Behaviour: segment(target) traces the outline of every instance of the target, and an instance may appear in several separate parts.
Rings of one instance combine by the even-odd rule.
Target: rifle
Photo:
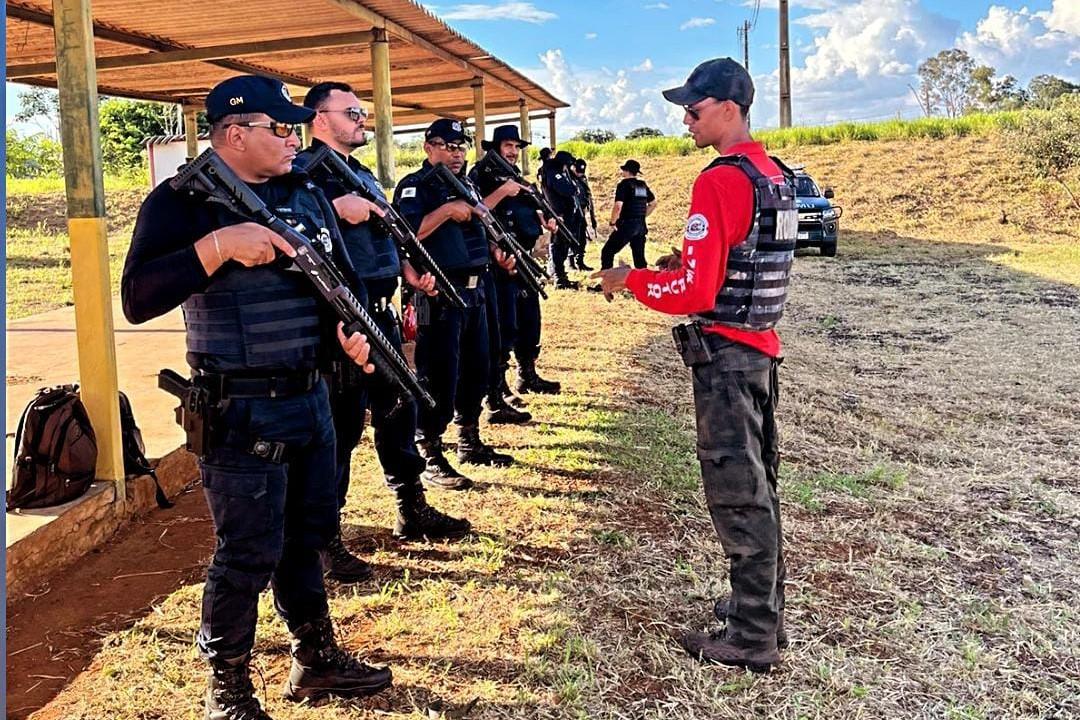
[[[492,150],[486,154],[479,164],[482,164],[490,158],[490,162],[497,167],[491,170],[499,170],[502,174],[496,178],[513,180],[524,187],[524,193],[544,215],[556,219],[557,231],[572,248],[578,244],[562,219],[555,211],[543,193],[533,183],[527,182],[516,166],[512,165],[496,151]]]
[[[430,181],[433,176],[443,181],[456,196],[475,209],[491,241],[504,252],[514,257],[516,262],[515,269],[528,288],[544,299],[548,297],[543,287],[548,278],[546,272],[528,252],[519,244],[515,238],[502,227],[483,203],[475,189],[467,185],[442,163],[436,163],[424,181]]]
[[[375,204],[385,215],[377,220],[383,225],[395,241],[403,255],[407,255],[418,271],[431,273],[435,280],[435,286],[441,296],[447,299],[450,304],[460,309],[466,308],[465,302],[427,250],[417,239],[415,232],[386,199],[371,190],[339,154],[327,145],[322,145],[308,156],[307,168],[315,167],[321,164],[326,171],[344,185],[346,189]]]
[[[311,281],[317,291],[344,323],[344,331],[347,336],[357,332],[363,333],[371,346],[371,361],[382,375],[403,394],[411,395],[431,408],[435,407],[435,400],[420,384],[417,377],[352,293],[337,267],[319,254],[306,236],[274,214],[250,187],[239,178],[211,148],[181,168],[170,184],[175,190],[190,189],[206,193],[211,201],[221,203],[238,215],[268,228],[283,238],[297,251],[292,263]],[[404,397],[398,396],[398,407]]]

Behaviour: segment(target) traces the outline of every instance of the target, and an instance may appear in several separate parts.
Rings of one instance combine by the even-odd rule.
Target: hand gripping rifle
[[[169,181],[174,190],[189,189],[206,193],[211,201],[221,203],[240,216],[264,226],[281,236],[297,253],[293,261],[344,323],[346,336],[359,332],[366,336],[372,350],[371,361],[382,375],[403,393],[411,395],[431,408],[435,407],[435,400],[420,384],[417,377],[352,293],[337,267],[319,254],[305,235],[275,215],[259,197],[221,159],[211,148],[181,168],[177,175]]]
[[[548,297],[543,287],[548,278],[546,272],[528,252],[520,245],[515,238],[500,225],[472,187],[467,185],[442,163],[438,163],[433,166],[427,179],[437,178],[449,187],[452,193],[475,209],[490,239],[495,245],[515,259],[515,269],[528,288],[544,299]]]
[[[576,246],[577,242],[572,235],[562,219],[555,211],[544,195],[537,189],[536,185],[527,181],[521,174],[517,167],[511,164],[496,151],[487,152],[479,164],[489,162],[488,167],[497,178],[503,180],[510,179],[524,187],[523,194],[547,217],[551,217],[556,221],[557,231],[570,246]]]
[[[344,185],[346,189],[373,203],[384,213],[383,217],[377,219],[386,229],[393,238],[401,251],[410,261],[418,271],[431,273],[435,280],[435,287],[441,296],[447,299],[450,304],[460,309],[465,309],[465,302],[427,250],[417,239],[415,232],[388,202],[370,189],[339,154],[327,145],[322,145],[308,156],[307,168],[316,167],[321,164],[328,173]]]

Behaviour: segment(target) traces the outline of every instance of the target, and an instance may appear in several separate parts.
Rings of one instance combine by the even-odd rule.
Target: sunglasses
[[[249,122],[239,122],[230,124],[242,127],[259,128],[264,128],[268,129],[277,137],[283,139],[290,137],[294,133],[299,134],[297,125],[289,123],[280,123],[276,121],[266,121],[258,122],[253,121]]]
[[[462,143],[448,143],[441,141],[429,141],[430,144],[435,147],[444,148],[451,153],[465,153],[467,149],[467,145]]]
[[[707,98],[690,105],[683,105],[684,110],[693,120],[700,120],[701,107],[707,107],[710,103],[706,102],[712,98]],[[705,103],[705,105],[701,104]]]
[[[341,113],[346,115],[352,122],[357,123],[369,116],[369,114],[367,110],[361,107],[352,107],[341,110],[320,110],[319,113]]]

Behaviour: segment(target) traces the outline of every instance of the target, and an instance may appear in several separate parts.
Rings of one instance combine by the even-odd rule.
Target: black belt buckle
[[[676,347],[687,367],[691,367],[709,363],[713,360],[713,355],[700,324],[696,323],[690,323],[675,326],[672,331]]]

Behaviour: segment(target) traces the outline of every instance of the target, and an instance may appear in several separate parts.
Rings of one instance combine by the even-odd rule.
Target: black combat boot
[[[523,424],[529,422],[532,418],[531,413],[514,408],[504,398],[500,392],[496,391],[489,394],[486,400],[486,404],[489,411],[487,417],[488,422],[495,424]]]
[[[582,254],[577,256],[577,269],[584,271],[592,271],[594,268],[585,264],[584,254]]]
[[[500,392],[504,400],[513,407],[521,409],[527,406],[527,403],[520,397],[514,394],[508,384],[504,374],[501,379]]]
[[[206,700],[205,720],[273,720],[262,709],[259,702],[255,696],[249,673],[249,655],[232,660],[212,660]]]
[[[479,425],[475,424],[462,424],[459,429],[459,438],[457,450],[458,459],[462,462],[473,464],[505,467],[513,463],[512,456],[498,452],[481,440],[479,434]]]
[[[432,441],[423,440],[417,441],[417,450],[426,463],[426,467],[420,476],[423,484],[430,487],[453,490],[465,490],[473,486],[473,481],[453,468],[444,454],[441,439]]]
[[[713,612],[715,617],[722,623],[727,623],[729,597],[723,597],[715,601]],[[780,649],[785,649],[789,647],[789,639],[786,633],[784,625],[784,613],[780,612],[776,636],[777,646]]]
[[[398,539],[408,540],[413,539],[450,539],[463,537],[471,531],[471,524],[468,520],[455,518],[440,512],[427,503],[422,487],[418,487],[398,494],[398,514],[393,536]]]
[[[309,700],[314,702],[331,695],[346,698],[370,695],[387,688],[392,682],[392,673],[388,667],[377,668],[361,662],[340,648],[333,637],[333,626],[328,616],[300,626],[293,634],[291,649],[293,659],[291,671],[284,690],[284,698],[296,702]]]
[[[570,279],[564,275],[561,275],[556,278],[554,285],[555,289],[560,289],[575,290],[579,289],[579,283]]]
[[[542,378],[536,373],[535,360],[518,360],[518,376],[516,387],[518,393],[560,394],[562,385],[556,381],[550,381]]]
[[[330,542],[322,554],[325,576],[340,583],[349,584],[360,582],[371,577],[373,573],[371,565],[351,553],[343,542],[339,531]]]

